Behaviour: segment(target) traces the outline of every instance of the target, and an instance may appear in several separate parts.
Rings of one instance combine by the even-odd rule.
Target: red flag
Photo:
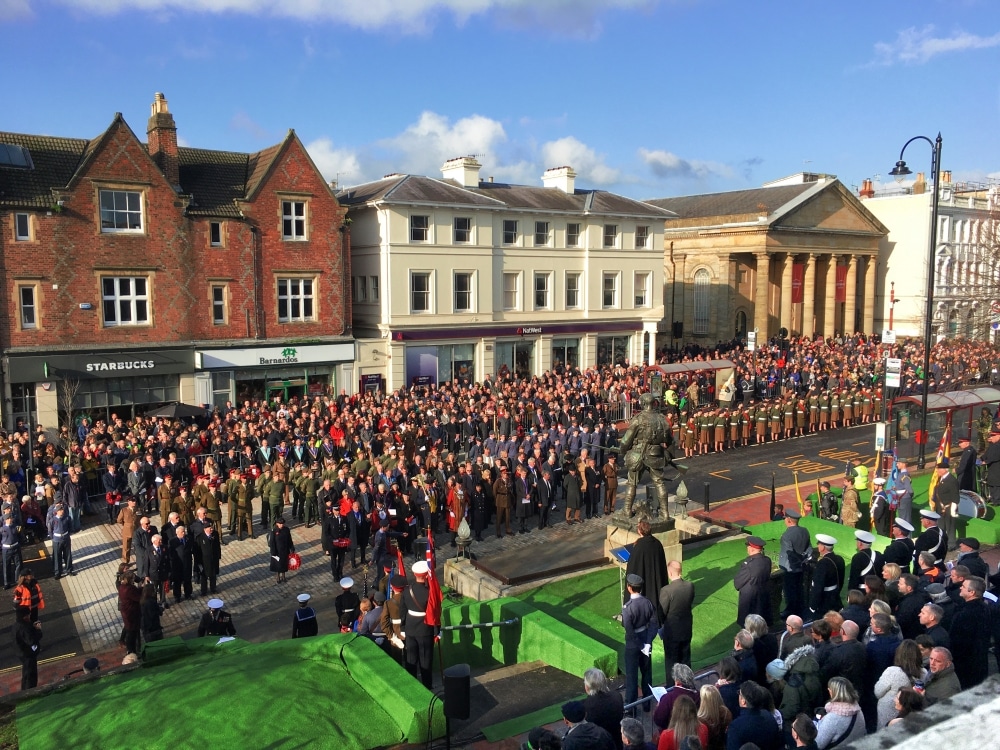
[[[442,592],[436,577],[435,564],[435,553],[432,534],[430,528],[427,528],[427,536],[426,561],[429,568],[428,587],[428,600],[424,620],[425,624],[440,628],[441,622]]]
[[[401,547],[397,546],[397,561],[398,571],[397,571],[399,575],[406,576],[406,570],[403,555],[401,551]]]

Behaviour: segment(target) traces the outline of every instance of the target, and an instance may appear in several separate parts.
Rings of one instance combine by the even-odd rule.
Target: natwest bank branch
[[[10,355],[5,358],[5,379],[9,408],[4,410],[5,424],[9,429],[20,419],[53,428],[60,422],[59,413],[71,398],[76,417],[107,420],[112,413],[125,419],[168,402],[183,400],[190,387],[194,366],[193,351],[184,347],[148,350],[115,350],[84,352],[48,352],[40,354]]]

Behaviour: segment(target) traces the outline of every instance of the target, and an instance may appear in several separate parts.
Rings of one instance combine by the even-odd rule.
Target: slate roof
[[[178,148],[179,173],[182,193],[194,197],[187,213],[193,215],[215,216],[238,218],[240,213],[236,202],[247,198],[265,177],[275,158],[293,133],[289,133],[284,142],[255,153],[243,153],[182,147]],[[55,202],[53,191],[67,187],[81,168],[91,156],[105,134],[91,140],[0,132],[0,143],[24,146],[30,151],[34,169],[26,169],[0,166],[0,207],[47,209]]]
[[[693,219],[703,217],[758,215],[763,209],[768,215],[772,214],[807,191],[816,189],[818,185],[829,185],[833,182],[822,183],[810,182],[799,184],[759,188],[737,191],[649,200],[645,202],[676,213],[678,219]]]
[[[653,205],[608,192],[595,190],[575,190],[572,195],[555,188],[480,181],[476,188],[464,188],[452,179],[440,179],[414,175],[390,175],[380,180],[345,189],[339,192],[337,196],[342,205],[355,206],[379,202],[418,204],[440,204],[501,209],[505,208],[545,212],[621,215],[662,218],[672,218],[670,211]]]
[[[26,147],[30,153],[33,164],[33,170],[0,166],[0,206],[48,209],[55,203],[52,193],[52,188],[62,187],[68,184],[90,145],[88,140],[0,132],[0,142]]]

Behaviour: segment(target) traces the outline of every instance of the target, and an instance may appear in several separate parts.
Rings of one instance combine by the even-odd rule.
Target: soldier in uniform
[[[836,522],[840,519],[837,497],[831,490],[830,482],[824,481],[820,483],[820,517],[824,519]]]
[[[851,561],[848,578],[848,589],[861,589],[866,575],[875,575],[881,578],[884,561],[882,554],[871,548],[875,540],[875,536],[869,532],[858,529],[855,533],[857,551]]]
[[[236,535],[237,519],[237,489],[240,484],[240,471],[237,467],[230,471],[230,476],[226,484],[226,495],[229,513],[229,535]]]
[[[785,608],[780,616],[783,621],[790,615],[801,615],[803,610],[804,582],[804,573],[803,564],[812,552],[810,536],[809,531],[799,525],[801,514],[796,508],[788,508],[785,512],[785,530],[780,538],[779,566],[783,572],[783,592]]]
[[[837,538],[824,534],[816,534],[818,558],[813,568],[809,605],[811,619],[821,618],[828,611],[840,611],[843,607],[840,593],[845,579],[845,565],[843,559],[833,551]]]
[[[319,520],[318,494],[321,485],[316,476],[315,466],[307,468],[304,472],[300,484],[300,488],[303,496],[304,508],[304,518],[307,528],[310,527]]]
[[[876,477],[873,481],[874,491],[871,498],[870,513],[873,527],[877,534],[885,536],[889,536],[889,530],[891,515],[888,498],[885,489],[885,479],[882,477]]]
[[[766,435],[769,411],[768,406],[766,401],[762,401],[756,408],[756,444],[761,444],[766,442]]]
[[[161,528],[167,526],[168,517],[172,509],[172,505],[175,494],[175,490],[173,484],[173,476],[168,473],[163,478],[163,482],[158,486],[157,495],[161,519]]]
[[[308,593],[302,593],[296,597],[299,605],[293,614],[292,623],[292,638],[309,637],[318,635],[318,622],[315,610],[309,604],[311,597]]]
[[[902,573],[910,572],[910,565],[913,559],[914,543],[909,535],[913,530],[913,525],[904,519],[897,518],[890,531],[893,540],[883,553],[884,563],[894,563],[900,566]]]
[[[250,539],[255,539],[252,520],[252,502],[254,494],[254,489],[249,483],[247,474],[243,473],[240,477],[239,483],[235,489],[235,501],[237,516],[237,539],[242,542],[244,526]]]
[[[606,515],[614,512],[618,482],[618,467],[615,453],[610,453],[607,458],[607,463],[602,467],[602,471],[604,482],[604,506],[603,510]]]
[[[918,536],[914,543],[913,561],[915,565],[921,552],[926,551],[931,553],[937,566],[942,567],[948,550],[949,538],[939,525],[941,514],[924,508],[920,513],[920,520],[923,530]],[[914,566],[913,570],[918,569]]]
[[[673,463],[670,448],[672,437],[666,419],[654,408],[655,400],[651,393],[643,393],[640,397],[641,412],[633,418],[620,443],[621,449],[625,454],[625,462],[628,473],[628,485],[625,496],[625,515],[631,517],[637,487],[645,470],[649,471],[656,493],[662,518],[669,518],[666,478],[664,472],[667,465]]]
[[[748,556],[741,564],[734,579],[734,586],[739,593],[739,600],[737,622],[741,628],[748,614],[759,614],[769,625],[773,621],[769,588],[769,581],[771,573],[771,559],[762,553],[765,545],[763,540],[755,535],[746,539]]]
[[[435,626],[425,623],[429,594],[427,579],[429,568],[425,561],[417,561],[411,568],[416,578],[415,582],[405,587],[402,593],[403,630],[407,670],[416,677],[419,671],[420,680],[428,690],[432,690],[433,676],[432,666],[433,646],[437,634]]]
[[[407,584],[405,576],[396,573],[389,578],[389,583],[391,591],[391,595],[384,604],[381,622],[382,630],[387,636],[390,652],[398,663],[403,663],[404,652],[403,631],[403,610],[402,593]]]
[[[657,632],[657,619],[656,610],[652,602],[643,593],[643,578],[633,573],[627,576],[626,580],[629,597],[623,605],[621,616],[625,632],[625,670],[626,674],[625,697],[626,704],[636,701],[638,697],[638,688],[641,683],[643,696],[652,682],[651,659],[651,643]],[[649,707],[645,703],[647,712]]]
[[[198,637],[215,636],[225,636],[232,637],[237,634],[230,614],[223,610],[224,602],[217,598],[212,598],[207,603],[209,611],[203,615],[199,624],[197,633]]]

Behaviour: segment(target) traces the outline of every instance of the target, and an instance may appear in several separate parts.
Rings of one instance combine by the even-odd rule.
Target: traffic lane
[[[843,473],[848,460],[856,459],[872,468],[875,461],[875,425],[863,426],[816,433],[799,438],[737,448],[687,459],[677,458],[678,462],[690,467],[684,478],[691,499],[701,502],[704,482],[710,483],[710,501],[715,502],[736,498],[758,491],[770,491],[772,471],[776,487],[794,483],[794,472],[798,472],[799,486],[805,494],[814,490],[815,480]]]
[[[44,543],[22,546],[23,566],[30,567],[34,577],[38,580],[44,598],[45,606],[39,613],[43,633],[40,660],[43,661],[82,654],[82,646],[67,599],[60,582],[54,580],[52,562]],[[20,668],[19,654],[14,646],[14,634],[15,615],[12,605],[0,607],[0,631],[8,635],[9,648],[0,649],[0,671],[15,667]],[[5,592],[11,604],[13,600],[13,588]],[[73,668],[75,661],[67,664],[67,671]]]

